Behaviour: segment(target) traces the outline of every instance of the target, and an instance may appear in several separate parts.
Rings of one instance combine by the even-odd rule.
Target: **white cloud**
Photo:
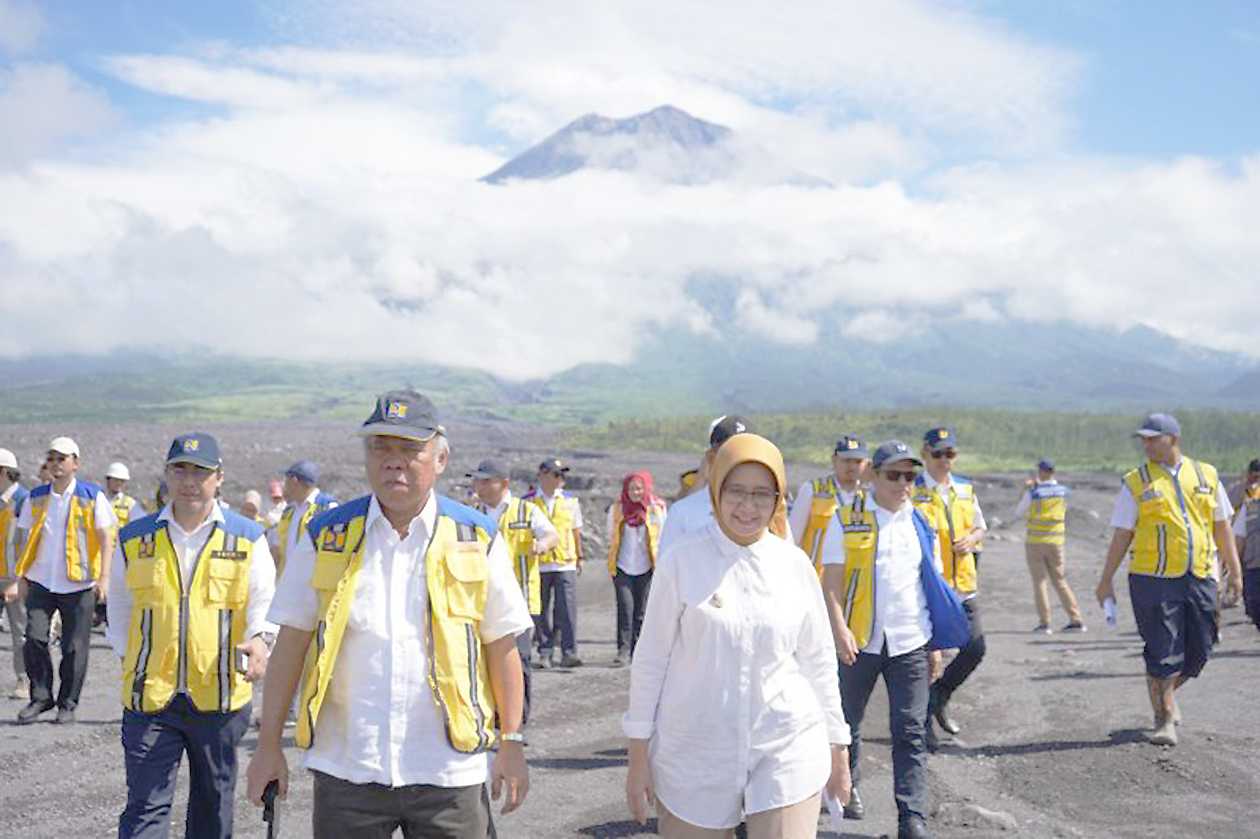
[[[0,0],[0,54],[18,55],[28,53],[36,46],[46,27],[45,19],[36,4],[27,0]]]
[[[0,169],[22,163],[35,156],[53,153],[61,142],[70,138],[90,136],[115,123],[115,114],[104,96],[60,65],[39,63],[19,63],[10,69],[0,68],[0,154]]]

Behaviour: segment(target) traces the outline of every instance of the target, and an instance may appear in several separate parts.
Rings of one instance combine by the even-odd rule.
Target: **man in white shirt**
[[[800,546],[820,570],[821,545],[837,507],[851,507],[855,499],[862,491],[861,480],[869,463],[870,453],[864,442],[857,436],[845,435],[837,441],[832,457],[832,474],[802,483],[793,502],[789,516],[790,530]]]
[[[832,526],[827,529],[822,548],[823,587],[840,661],[839,673],[842,702],[853,738],[849,753],[853,787],[845,816],[861,820],[866,812],[859,793],[862,719],[878,676],[883,675],[889,698],[895,800],[899,818],[899,837],[926,838],[927,787],[925,726],[927,716],[930,675],[939,660],[939,652],[928,650],[933,627],[921,578],[923,562],[939,564],[935,536],[927,522],[910,502],[913,483],[922,464],[906,444],[893,440],[879,446],[871,457],[875,478],[867,495],[851,507],[838,509]]]
[[[31,702],[17,714],[19,723],[31,723],[41,714],[57,706],[57,722],[73,724],[87,669],[94,609],[97,600],[107,601],[116,519],[102,487],[75,478],[79,467],[79,447],[70,437],[57,437],[50,444],[46,459],[51,481],[33,490],[23,507],[17,526],[27,537],[15,569],[27,613],[24,659],[31,690]],[[62,627],[61,644],[60,685],[55,703],[52,695],[53,675],[48,636],[54,612],[60,615]]]
[[[1065,578],[1066,499],[1070,491],[1056,480],[1054,462],[1047,458],[1038,462],[1036,480],[1030,480],[1016,507],[1015,514],[1016,519],[1027,516],[1026,559],[1032,579],[1035,604],[1039,622],[1034,628],[1034,633],[1051,634],[1051,614],[1048,586],[1053,585],[1069,620],[1063,628],[1063,632],[1085,632],[1086,628],[1076,598]]]
[[[287,504],[276,527],[271,532],[271,544],[275,555],[278,573],[282,573],[287,556],[296,546],[302,534],[311,521],[319,514],[338,505],[334,497],[321,491],[318,486],[320,470],[317,464],[309,460],[301,460],[291,465],[285,472],[283,492]]]
[[[577,655],[577,577],[581,572],[584,559],[581,535],[584,522],[578,498],[566,493],[563,488],[569,468],[557,458],[550,458],[540,463],[537,483],[521,499],[536,506],[546,514],[558,536],[558,544],[540,560],[540,600],[541,612],[535,619],[539,652],[539,668],[555,667],[555,646],[560,645],[562,656],[558,666],[567,668],[580,667],[583,663]]]
[[[119,839],[167,837],[178,772],[185,751],[189,759],[190,790],[185,835],[190,838],[221,839],[232,836],[238,745],[249,724],[253,682],[262,677],[275,627],[264,620],[274,592],[274,566],[261,525],[223,508],[215,499],[225,477],[217,439],[202,432],[177,436],[168,451],[164,476],[172,491],[171,502],[158,512],[138,519],[122,529],[111,572],[107,638],[122,661],[123,741],[128,801],[119,821]]]
[[[450,449],[431,400],[409,389],[383,394],[363,427],[365,470],[373,493],[323,513],[304,532],[280,579],[269,618],[281,628],[268,669],[258,748],[248,770],[248,798],[258,806],[268,785],[275,780],[281,798],[288,792],[288,770],[281,746],[284,719],[302,680],[296,743],[307,751],[306,767],[314,773],[313,836],[319,839],[391,835],[400,827],[405,835],[438,839],[484,839],[491,828],[489,806],[482,788],[489,778],[496,800],[506,790],[505,814],[519,806],[528,789],[528,774],[519,731],[524,679],[514,637],[530,628],[528,609],[493,523],[484,515],[434,492],[435,483],[447,466]],[[497,743],[498,751],[491,767],[485,752]]]
[[[3,598],[3,610],[8,619],[8,629],[10,633],[15,682],[8,694],[9,698],[27,700],[31,697],[23,656],[23,644],[26,621],[24,601],[19,595],[17,578],[14,574],[19,548],[25,541],[16,524],[29,493],[19,482],[21,475],[16,457],[11,450],[0,448],[0,594]]]

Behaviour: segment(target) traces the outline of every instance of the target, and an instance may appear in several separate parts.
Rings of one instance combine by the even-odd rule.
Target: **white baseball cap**
[[[129,471],[127,466],[120,462],[113,462],[108,467],[105,473],[106,477],[120,480],[129,481],[130,477]]]
[[[0,448],[0,468],[5,468],[18,469],[18,464],[15,456],[13,452],[4,448]]]
[[[49,445],[48,450],[54,452],[69,456],[72,455],[77,457],[81,454],[78,446],[73,439],[66,437],[58,437],[53,439]]]

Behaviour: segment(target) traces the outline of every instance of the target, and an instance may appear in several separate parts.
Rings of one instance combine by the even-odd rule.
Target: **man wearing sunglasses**
[[[937,533],[944,577],[963,602],[970,625],[970,640],[959,652],[932,687],[930,699],[931,716],[949,734],[958,734],[962,727],[948,715],[948,704],[952,695],[978,666],[985,654],[986,648],[977,595],[978,580],[974,553],[987,529],[980,503],[971,480],[952,472],[959,452],[954,429],[939,426],[926,432],[921,452],[926,467],[915,483],[912,502],[925,516]],[[927,740],[929,749],[935,751],[936,734],[930,717],[927,722]]]
[[[878,446],[871,460],[874,476],[870,491],[834,512],[835,521],[825,532],[821,552],[823,567],[822,583],[840,661],[839,674],[843,704],[852,735],[849,757],[853,786],[845,817],[861,820],[866,812],[859,792],[862,718],[878,677],[882,675],[888,692],[895,796],[899,820],[899,837],[926,838],[927,786],[925,729],[931,673],[941,653],[929,649],[934,627],[923,582],[924,563],[939,569],[939,547],[926,517],[911,504],[912,487],[922,463],[905,443],[893,440]]]
[[[28,535],[14,571],[28,611],[24,657],[30,688],[30,703],[18,713],[18,723],[28,723],[57,706],[57,723],[73,724],[87,669],[93,618],[97,600],[106,601],[116,521],[110,502],[101,486],[76,479],[79,464],[79,446],[67,436],[51,440],[45,461],[51,481],[32,490],[16,526]],[[60,686],[54,702],[52,662],[48,647],[53,614],[60,614],[62,627],[61,643]]]
[[[869,462],[870,454],[864,442],[856,436],[846,435],[838,440],[832,455],[833,474],[804,482],[798,492],[789,516],[791,532],[798,535],[798,545],[813,559],[817,572],[822,573],[821,553],[825,536],[838,508],[849,508],[862,493],[861,478]]]

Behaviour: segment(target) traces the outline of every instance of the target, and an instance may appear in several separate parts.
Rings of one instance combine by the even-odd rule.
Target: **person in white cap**
[[[137,500],[125,493],[126,487],[131,478],[128,467],[120,462],[113,462],[108,467],[105,474],[105,481],[108,497],[114,512],[118,528],[122,528],[134,517],[138,518],[137,511]],[[143,507],[139,507],[138,513],[143,514]]]
[[[8,619],[12,642],[15,683],[8,696],[14,699],[29,699],[29,685],[23,659],[23,646],[26,617],[23,600],[19,595],[17,580],[13,572],[17,558],[17,549],[22,543],[16,523],[29,493],[19,482],[21,476],[16,458],[11,450],[0,448],[0,592],[3,596],[4,612]]]
[[[245,494],[239,510],[240,514],[248,519],[266,527],[266,521],[261,517],[260,512],[262,501],[260,493],[255,490],[248,490]]]
[[[24,652],[25,667],[31,686],[31,702],[18,713],[18,723],[32,723],[38,716],[57,706],[57,723],[73,723],[87,669],[95,601],[106,601],[116,518],[101,486],[75,478],[80,464],[78,444],[66,436],[51,440],[46,459],[52,481],[33,490],[19,515],[18,527],[28,534],[15,569],[28,614]],[[55,612],[62,621],[60,687],[54,701],[52,660],[49,651],[50,623]]]

